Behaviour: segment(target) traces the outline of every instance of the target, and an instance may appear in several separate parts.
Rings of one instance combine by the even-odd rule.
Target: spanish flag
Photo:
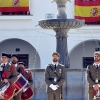
[[[29,11],[29,0],[0,0],[0,12],[24,12]]]
[[[100,22],[100,0],[75,0],[75,10],[74,8],[75,15],[75,19],[84,19],[86,23],[87,22]]]

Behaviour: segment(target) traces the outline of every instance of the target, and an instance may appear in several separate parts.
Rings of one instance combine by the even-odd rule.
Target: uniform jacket
[[[10,81],[8,82],[12,82],[16,81],[17,77],[17,72],[15,66],[10,64],[11,63],[7,63],[2,73],[1,72],[0,82],[2,82],[2,79],[8,79]]]
[[[25,73],[23,75],[28,81],[32,87],[33,82],[32,75],[30,71],[25,71]]]
[[[95,81],[97,77],[99,81],[98,84],[100,84],[100,64],[98,68],[98,70],[95,65],[89,65],[87,68],[87,78],[89,85],[89,87],[94,87],[92,86],[96,84]]]
[[[46,91],[49,92],[53,92],[53,90],[49,87],[51,83],[52,84],[60,86],[59,87],[56,91],[59,92],[63,91],[62,90],[63,83],[65,82],[66,78],[66,70],[64,66],[65,65],[59,64],[58,63],[56,70],[55,69],[53,64],[48,64],[50,65],[47,65],[45,72],[45,81],[47,85],[46,87]],[[57,78],[57,82],[54,81],[55,76]],[[56,75],[55,73],[56,71]],[[50,66],[51,66],[51,67],[50,68]]]

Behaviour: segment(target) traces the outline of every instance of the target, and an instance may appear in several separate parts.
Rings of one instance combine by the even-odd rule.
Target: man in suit
[[[94,55],[94,63],[88,66],[87,67],[87,80],[89,84],[88,98],[88,100],[100,100],[100,98],[97,98],[95,94],[95,91],[98,91],[100,87],[100,52],[95,52]]]
[[[52,54],[52,58],[53,62],[51,64],[47,65],[45,72],[45,81],[47,85],[47,87],[46,91],[48,95],[48,100],[61,100],[62,98],[62,88],[64,81],[65,83],[66,77],[66,71],[65,66],[59,63],[60,56],[59,53],[55,52]]]
[[[5,53],[2,53],[1,58],[1,63],[2,61],[0,68],[1,73],[0,77],[1,75],[0,80],[0,85],[2,82],[9,83],[7,82],[12,83],[17,79],[17,73],[16,68],[9,63],[8,64],[9,55]],[[0,93],[0,100],[3,100],[4,99],[2,95]]]
[[[21,74],[19,73],[23,74],[24,73],[24,69],[18,65],[18,55],[16,54],[12,54],[11,57],[11,63],[15,65],[17,71],[17,75]],[[17,95],[12,98],[15,100],[21,100],[21,96],[22,92],[21,90]]]

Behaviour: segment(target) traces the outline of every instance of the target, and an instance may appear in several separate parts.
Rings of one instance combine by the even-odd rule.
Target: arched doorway
[[[74,47],[70,52],[69,54],[70,62],[70,69],[80,69],[84,68],[83,60],[85,56],[86,59],[86,57],[88,58],[92,58],[94,55],[94,53],[96,48],[100,48],[100,40],[88,40],[83,42],[82,42]]]
[[[31,44],[24,40],[20,39],[12,38],[14,39],[9,39],[5,40],[0,43],[0,53],[3,52],[5,52],[9,54],[18,54],[19,55],[19,59],[20,61],[24,61],[25,62],[27,67],[30,68],[40,68],[40,58],[38,52],[36,50]]]

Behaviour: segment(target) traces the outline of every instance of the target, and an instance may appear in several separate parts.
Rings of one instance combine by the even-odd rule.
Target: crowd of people
[[[26,71],[25,68],[25,63],[23,62],[19,62],[18,57],[18,55],[14,54],[11,55],[11,59],[9,63],[9,55],[6,53],[2,53],[1,56],[0,74],[0,90],[4,90],[2,91],[0,91],[0,100],[29,100],[31,97],[32,95],[33,97],[33,93],[31,93],[31,95],[29,93],[29,91],[32,92],[32,87],[33,82],[32,75],[30,71]]]
[[[9,55],[6,53],[2,53],[1,56],[0,74],[0,100],[30,100],[30,99],[34,94],[32,88],[33,81],[31,72],[25,70],[25,63],[23,62],[19,62],[18,57],[18,55],[14,54],[11,55],[10,63],[9,61],[8,63],[9,59]],[[59,53],[55,52],[53,52],[52,57],[52,63],[47,65],[45,72],[45,77],[46,87],[46,91],[48,95],[48,100],[63,100],[62,93],[63,95],[63,85],[66,79],[66,71],[65,66],[59,63],[60,55]],[[95,52],[94,55],[94,63],[90,65],[88,65],[87,70],[87,80],[89,84],[88,95],[88,100],[100,100],[100,52]]]

